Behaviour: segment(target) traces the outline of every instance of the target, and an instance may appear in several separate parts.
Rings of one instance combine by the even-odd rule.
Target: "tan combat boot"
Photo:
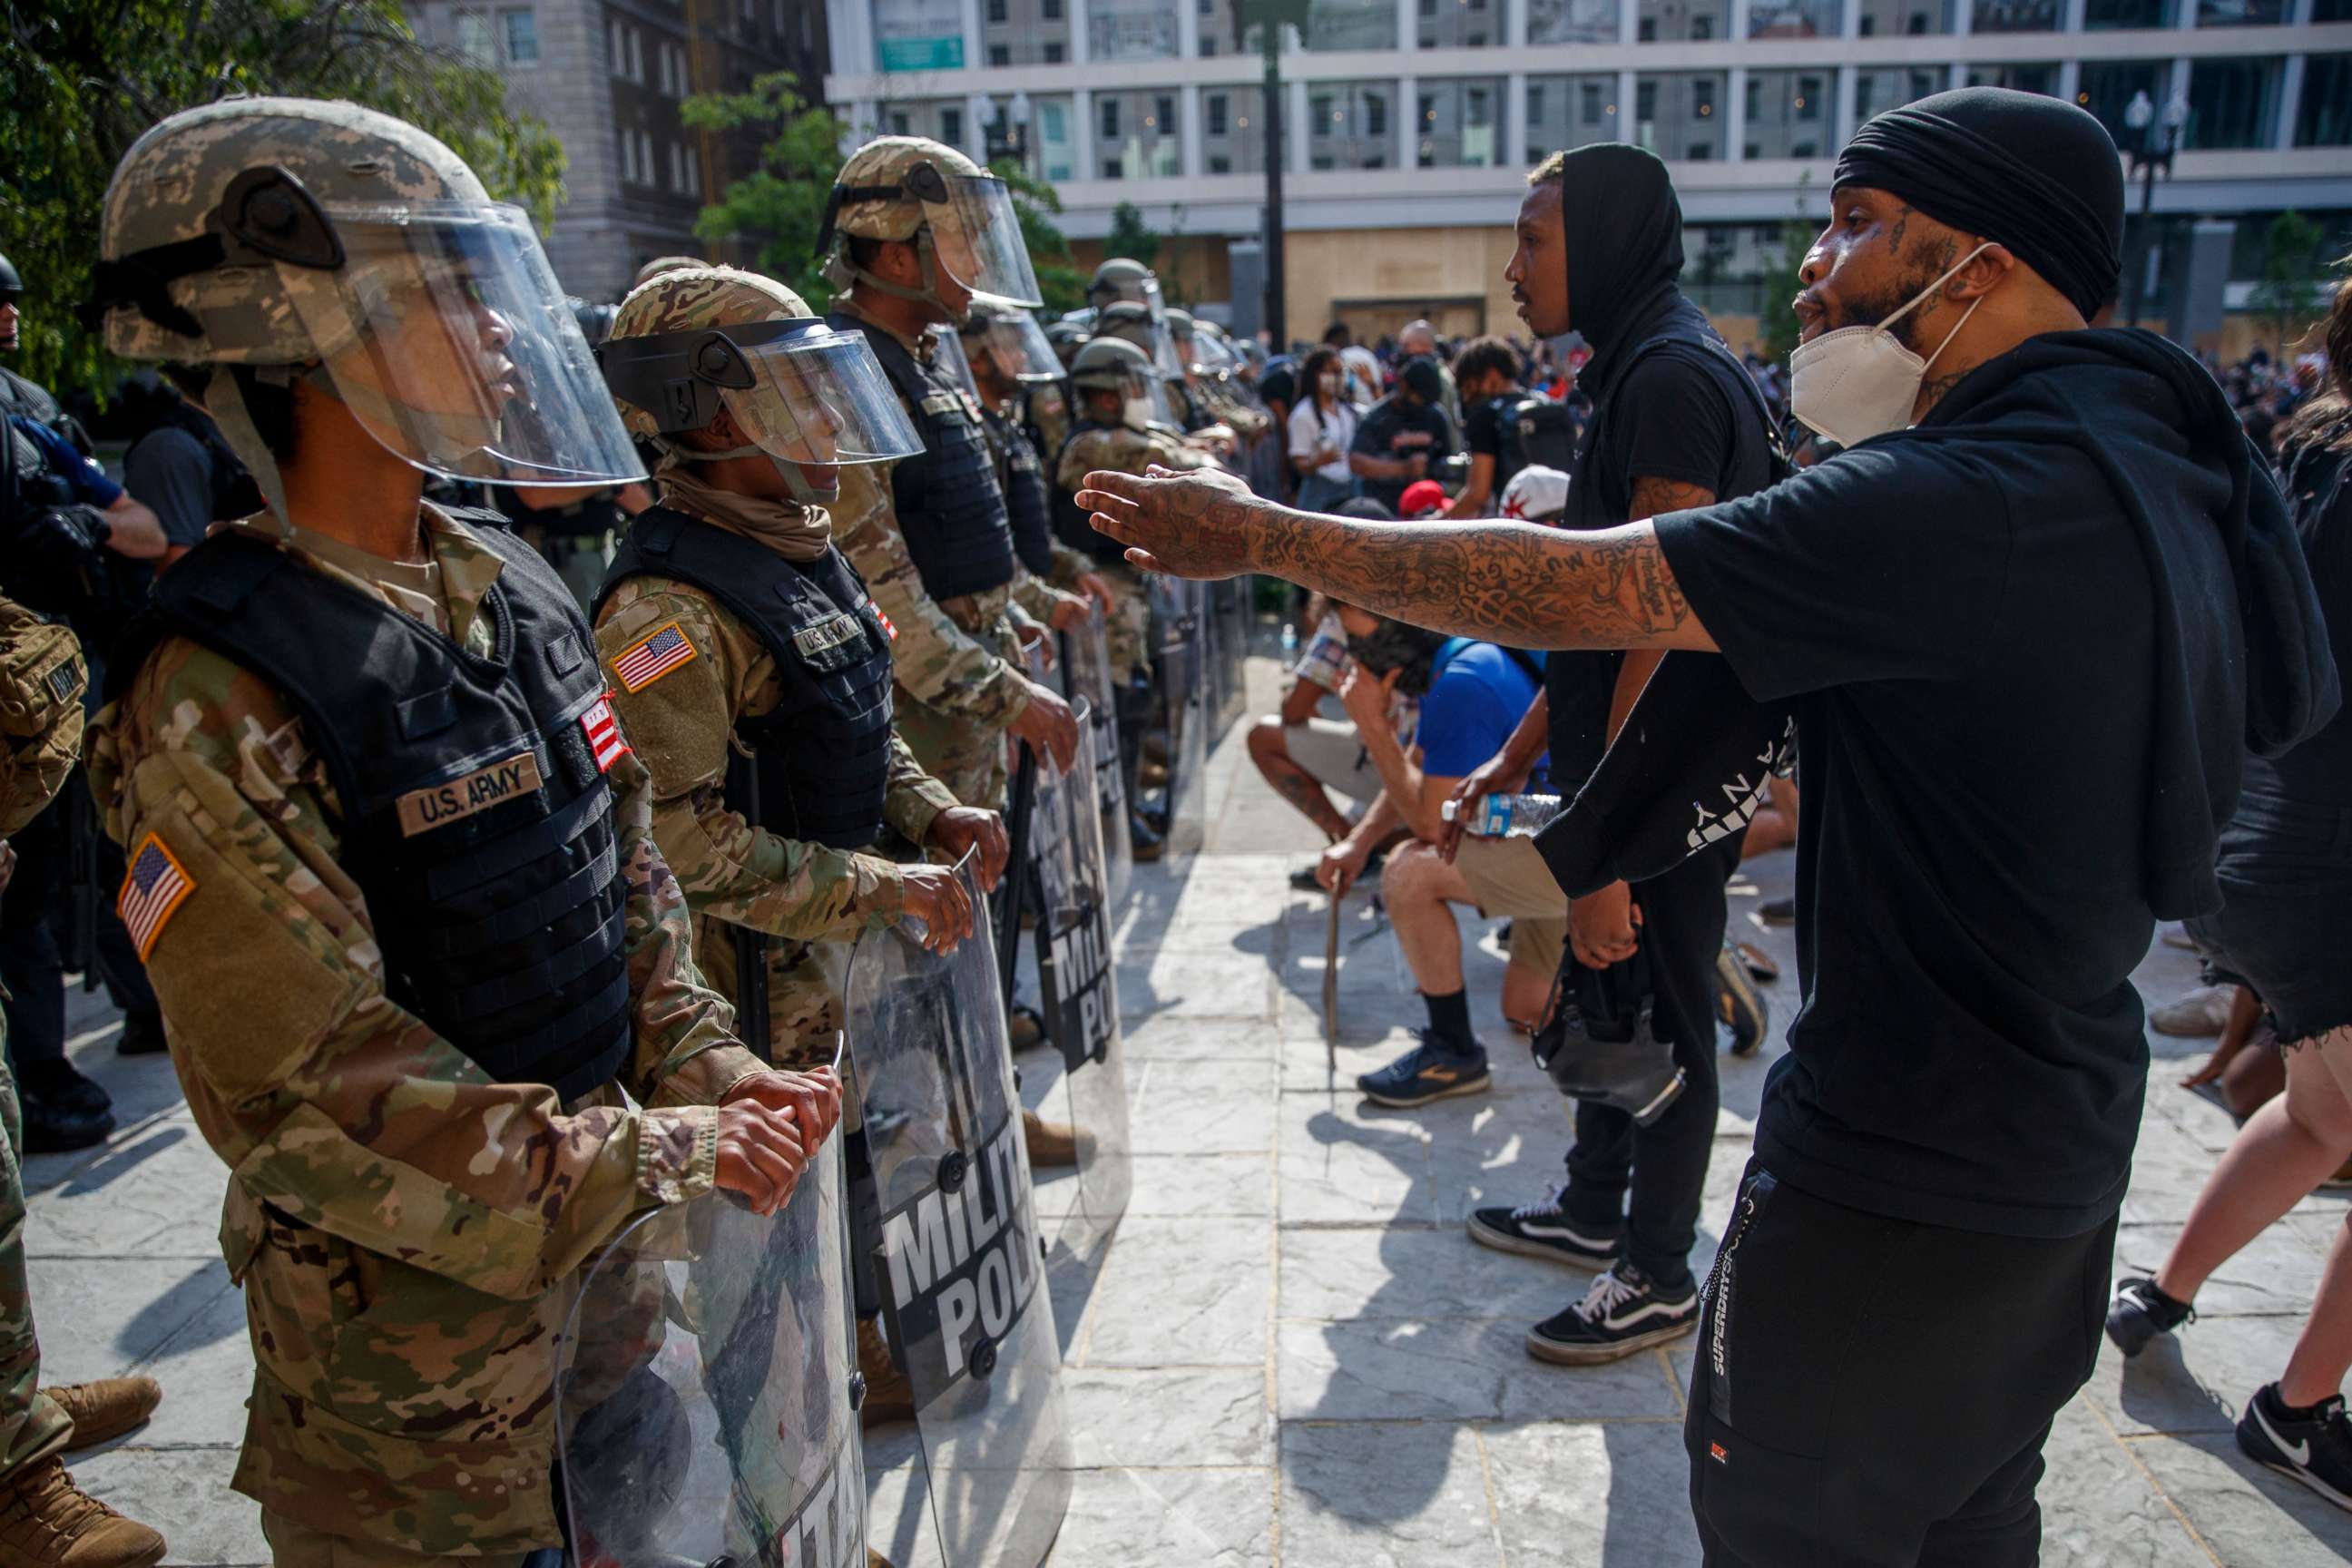
[[[65,1451],[73,1452],[111,1440],[147,1422],[160,1404],[163,1390],[152,1377],[135,1375],[47,1388],[43,1390],[73,1421],[73,1429]]]
[[[159,1532],[123,1516],[79,1489],[57,1457],[32,1463],[0,1484],[0,1568],[152,1568],[163,1555],[167,1545]]]
[[[1045,1121],[1034,1111],[1024,1109],[1022,1114],[1024,1140],[1030,1164],[1034,1167],[1070,1167],[1078,1163],[1079,1152],[1076,1130],[1068,1124]]]
[[[866,1380],[866,1394],[858,1411],[861,1429],[913,1418],[915,1412],[910,1384],[893,1359],[879,1319],[859,1318],[856,1326],[858,1370]]]

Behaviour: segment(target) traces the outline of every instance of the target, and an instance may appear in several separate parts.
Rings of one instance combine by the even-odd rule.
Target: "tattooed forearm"
[[[1446,632],[1528,648],[1706,647],[1648,523],[1591,533],[1571,533],[1523,522],[1388,523],[1293,513],[1261,502],[1235,502],[1262,519],[1250,531],[1252,564],[1373,613]]]

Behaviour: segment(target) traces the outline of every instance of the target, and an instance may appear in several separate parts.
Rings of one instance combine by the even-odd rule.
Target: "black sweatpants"
[[[1648,952],[1654,993],[1653,1027],[1674,1043],[1675,1059],[1685,1073],[1685,1089],[1651,1127],[1639,1127],[1629,1112],[1595,1102],[1580,1100],[1575,1113],[1575,1142],[1567,1158],[1569,1183],[1562,1207],[1581,1225],[1612,1233],[1624,1226],[1624,1258],[1655,1281],[1672,1289],[1686,1282],[1719,1106],[1714,978],[1727,923],[1725,884],[1738,862],[1740,838],[1734,837],[1695,856],[1658,878],[1633,885],[1642,919],[1638,940]]]
[[[0,902],[0,984],[6,987],[7,1051],[18,1068],[65,1058],[65,974],[58,932],[64,923],[66,883],[70,871],[66,819],[71,792],[88,793],[86,773],[77,765],[53,802],[8,840],[18,854],[17,867]],[[128,1014],[159,1006],[135,948],[116,912],[115,894],[127,873],[124,851],[102,834],[97,846],[100,896],[95,922],[98,970],[116,1005]]]
[[[2116,1221],[2077,1237],[2052,1239],[1997,1236],[1889,1218],[1834,1205],[1788,1186],[1749,1163],[1703,1315],[1685,1429],[1693,1504],[1707,1568],[2028,1568],[2038,1562],[2042,1525],[2035,1493],[2052,1420],[2092,1373],[2110,1277]]]

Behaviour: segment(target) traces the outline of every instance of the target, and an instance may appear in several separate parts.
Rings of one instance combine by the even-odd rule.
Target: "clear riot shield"
[[[1062,1214],[1050,1259],[1053,1268],[1089,1276],[1127,1205],[1131,1174],[1129,1116],[1100,816],[1095,808],[1094,755],[1082,745],[1071,773],[1039,768],[1030,837],[1043,894],[1035,932],[1045,1033],[1059,1055],[1062,1075],[1049,1103],[1063,1102],[1077,1135],[1079,1161],[1066,1204],[1051,1181],[1038,1190],[1041,1207]],[[1082,731],[1089,724],[1091,705],[1081,696],[1076,706]]]
[[[1088,718],[1083,731],[1092,756],[1092,768],[1107,877],[1106,890],[1108,906],[1113,911],[1123,905],[1131,884],[1134,861],[1115,707],[1116,698],[1103,613],[1098,605],[1077,633],[1058,633],[1067,691],[1073,700],[1083,697],[1088,705]]]
[[[1208,651],[1210,630],[1203,583],[1152,574],[1148,577],[1157,639],[1156,653],[1160,689],[1167,726],[1169,783],[1166,787],[1165,860],[1187,858],[1202,847],[1207,818],[1205,772],[1210,722]]]
[[[932,954],[895,929],[861,936],[850,962],[846,990],[851,1085],[864,1124],[848,1161],[855,1261],[878,1307],[893,1357],[910,1383],[920,1447],[905,1466],[869,1476],[871,1541],[898,1568],[1035,1568],[1051,1548],[1072,1492],[1070,1447],[1058,1383],[1060,1354],[1044,1276],[1042,1244],[1008,1047],[993,942],[985,919],[950,954]],[[961,869],[976,910],[986,910],[968,858]]]
[[[581,1568],[662,1568],[725,1563],[736,1568],[865,1568],[866,1487],[852,1386],[841,1137],[835,1133],[809,1165],[782,1212],[763,1218],[724,1192],[650,1212],[627,1228],[585,1270],[560,1345],[555,1413],[574,1563]]]
[[[1255,579],[1244,576],[1205,584],[1211,612],[1212,633],[1210,646],[1213,671],[1210,709],[1213,735],[1222,734],[1242,717],[1246,705],[1244,661],[1247,654],[1250,596]]]

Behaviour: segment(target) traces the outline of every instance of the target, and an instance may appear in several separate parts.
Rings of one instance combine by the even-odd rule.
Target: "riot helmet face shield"
[[[238,317],[247,315],[255,349],[265,349],[281,337],[278,318],[289,306],[320,362],[320,379],[376,441],[410,466],[449,479],[494,484],[611,484],[642,477],[643,468],[525,213],[509,205],[420,204],[381,206],[327,206],[324,214],[342,253],[340,267],[277,260],[277,301],[233,300],[208,310],[200,290],[194,308],[222,359],[237,359]]]
[[[1028,310],[992,310],[976,314],[968,335],[967,350],[974,344],[992,361],[998,374],[1009,384],[1038,384],[1060,380],[1065,371],[1043,327]]]
[[[907,189],[925,204],[934,261],[981,304],[1031,310],[1043,304],[1009,187],[1001,178],[941,173],[934,164],[919,164],[908,175]]]

